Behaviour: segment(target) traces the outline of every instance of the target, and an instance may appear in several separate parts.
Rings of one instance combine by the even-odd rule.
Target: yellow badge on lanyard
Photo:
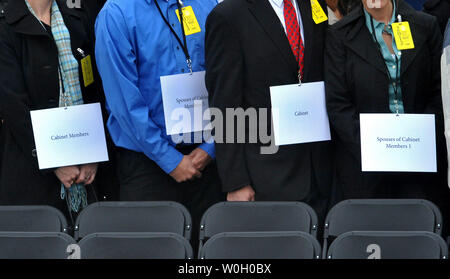
[[[313,19],[316,24],[319,24],[327,20],[328,20],[328,18],[321,6],[317,0],[311,0],[312,15]]]
[[[402,50],[413,49],[415,48],[411,32],[409,23],[405,21],[406,22],[400,22],[392,23],[392,26],[395,40],[398,50]]]
[[[90,85],[94,82],[94,77],[92,67],[91,56],[89,55],[81,59],[82,72],[83,74],[84,86],[86,87]]]
[[[182,7],[183,15],[183,19],[186,36],[194,34],[201,32],[201,29],[194,12],[192,6]],[[178,19],[181,23],[179,11],[177,8],[176,13]]]

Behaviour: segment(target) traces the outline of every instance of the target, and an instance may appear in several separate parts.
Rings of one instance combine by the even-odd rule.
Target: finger
[[[96,175],[96,173],[95,173],[91,174],[91,175],[89,179],[86,183],[88,185],[92,184],[94,182]]]
[[[64,184],[65,188],[69,189],[71,187],[72,183],[71,181],[65,181],[64,183],[63,181],[63,186]]]
[[[202,176],[202,173],[198,170],[196,168],[195,172],[194,177],[199,178],[203,177]]]
[[[88,174],[84,171],[81,171],[80,175],[79,173],[78,179],[76,179],[76,183],[81,183],[85,182],[86,178],[86,174]]]

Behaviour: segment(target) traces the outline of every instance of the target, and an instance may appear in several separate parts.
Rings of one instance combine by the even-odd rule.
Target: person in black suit
[[[362,5],[330,28],[327,37],[325,56],[325,77],[328,112],[331,124],[336,133],[336,153],[339,183],[342,188],[345,199],[356,198],[424,198],[435,202],[438,206],[449,202],[448,189],[445,184],[446,157],[443,128],[440,71],[440,61],[442,46],[442,38],[436,19],[424,13],[416,11],[403,1],[381,0],[382,7],[370,9]],[[360,113],[396,113],[392,103],[401,104],[400,113],[436,114],[436,130],[438,162],[438,173],[410,173],[362,172],[361,163],[360,130],[359,117]],[[386,66],[392,67],[388,59],[394,53],[395,41],[389,27],[393,19],[397,19],[397,13],[410,24],[415,48],[401,51],[399,55],[399,75],[390,82]],[[380,34],[383,39],[378,39],[379,49],[368,23],[368,15],[373,17],[374,26],[383,26]],[[397,101],[390,92],[390,87],[396,85],[401,94]],[[380,51],[382,46],[391,54]]]
[[[206,25],[206,82],[211,106],[217,108],[225,115],[226,108],[257,108],[265,108],[269,110],[268,119],[259,115],[260,130],[262,122],[269,132],[271,125],[270,114],[270,86],[294,84],[299,83],[299,71],[303,83],[310,82],[323,81],[323,61],[324,39],[327,21],[316,25],[312,18],[311,5],[309,1],[273,0],[226,0],[217,6],[209,15]],[[266,145],[260,140],[256,143],[251,143],[248,139],[243,143],[238,143],[234,137],[234,143],[220,143],[216,137],[216,155],[219,172],[228,201],[303,201],[311,205],[322,219],[325,215],[328,205],[333,161],[330,142],[324,142],[281,146],[275,154],[261,154],[261,147]],[[288,36],[289,31],[286,22],[284,5],[298,6],[296,21],[290,21],[294,26],[299,25],[301,39],[303,46],[303,60],[299,60],[301,55],[295,55],[296,45],[292,46]],[[257,129],[246,124],[245,131],[247,135]],[[320,1],[321,8],[326,12],[326,1]],[[224,130],[224,139],[229,135]]]

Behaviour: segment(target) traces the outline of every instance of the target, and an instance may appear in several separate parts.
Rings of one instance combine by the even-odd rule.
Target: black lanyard
[[[385,61],[384,62],[385,68],[390,82],[392,83],[394,91],[395,98],[394,101],[396,109],[396,113],[398,114],[399,107],[398,103],[399,101],[398,90],[399,84],[401,80],[401,73],[399,67],[399,60],[394,50],[394,54],[396,62],[396,74],[397,80],[393,80],[388,67]],[[383,59],[384,61],[383,53],[380,45],[376,37],[375,29],[373,21],[373,17],[369,14],[370,15],[372,31],[372,35],[374,40]],[[394,38],[392,38],[393,40],[393,44],[394,42]],[[392,33],[391,36],[393,36]]]
[[[192,62],[188,49],[185,30],[184,26],[183,15],[183,7],[181,3],[181,0],[177,0],[177,3],[179,12],[183,38],[183,43],[177,34],[163,14],[161,9],[158,3],[158,0],[154,0],[154,1],[159,12],[162,18],[169,28],[177,40],[183,51],[186,57],[186,62],[191,73],[193,72],[192,67]]]

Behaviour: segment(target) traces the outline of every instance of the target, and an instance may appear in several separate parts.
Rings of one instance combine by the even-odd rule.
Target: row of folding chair
[[[96,233],[88,235],[77,243],[72,237],[67,234],[58,232],[0,232],[0,259],[193,259],[193,252],[188,240],[178,234],[172,233]]]
[[[96,233],[88,235],[77,243],[72,237],[66,234],[57,232],[0,232],[0,259],[148,259],[193,259],[192,249],[188,241],[182,236],[172,233]],[[200,259],[319,259],[321,252],[320,244],[315,238],[305,232],[230,232],[217,234],[207,241],[200,251]],[[338,237],[331,245],[327,255],[328,259],[382,259],[439,259],[447,257],[447,248],[445,242],[436,234],[428,232],[348,232]]]
[[[355,257],[367,256],[376,258],[381,256],[384,258],[397,256],[388,252],[398,246],[397,251],[411,251],[405,256],[428,257],[432,254],[438,258],[447,257],[444,241],[440,237],[442,219],[439,210],[432,203],[422,200],[348,200],[340,203],[331,210],[326,219],[322,257],[326,258]],[[275,258],[279,257],[320,258],[320,254],[316,251],[319,246],[315,238],[317,231],[317,216],[307,204],[295,202],[217,203],[205,212],[201,222],[200,233],[200,258],[218,257],[222,250],[223,257],[238,257],[245,258],[260,257]],[[89,206],[78,216],[75,229],[75,240],[83,239],[94,233],[151,232],[170,232],[186,239],[190,239],[191,221],[189,213],[182,205],[172,202],[100,202]],[[0,230],[67,231],[67,222],[59,211],[46,207],[28,207],[22,210],[18,207],[0,207]],[[427,244],[422,246],[435,248],[432,253],[426,252],[417,245],[404,246],[411,240]],[[285,249],[277,249],[277,247],[289,247]],[[342,253],[353,250],[353,253]]]

